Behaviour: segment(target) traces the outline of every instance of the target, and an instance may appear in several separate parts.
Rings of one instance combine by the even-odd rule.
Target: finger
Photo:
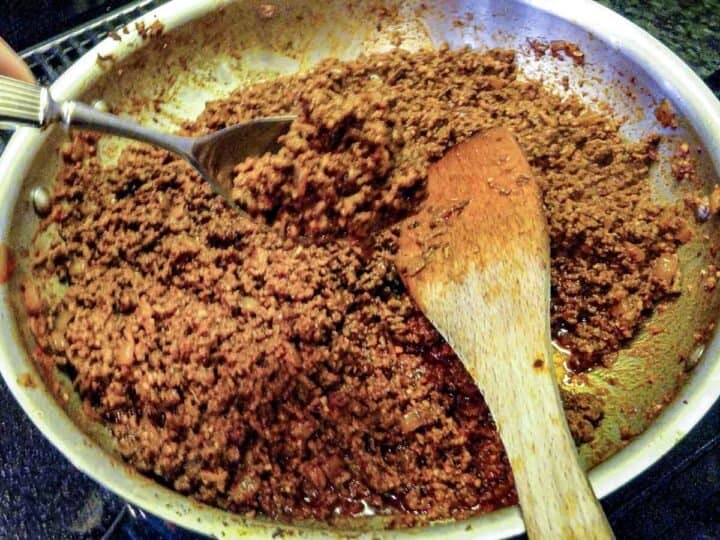
[[[34,77],[28,66],[24,62],[2,38],[0,38],[0,74],[10,77],[29,82],[35,82]]]

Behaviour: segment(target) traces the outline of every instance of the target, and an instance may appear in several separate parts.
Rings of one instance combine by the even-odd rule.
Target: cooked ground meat
[[[352,94],[312,82],[296,92],[296,102],[287,106],[299,110],[300,116],[283,138],[279,152],[248,159],[235,168],[233,199],[255,217],[272,224],[289,237],[347,234],[357,237],[366,237],[369,229],[377,229],[391,220],[397,220],[417,205],[416,197],[422,193],[427,163],[402,137],[403,126],[401,117],[395,110],[394,100],[383,95],[383,84],[376,82]]]
[[[441,50],[411,54],[400,50],[347,62],[327,60],[308,73],[255,85],[212,104],[186,131],[200,133],[256,116],[293,112],[299,116],[276,155],[252,158],[237,166],[233,196],[254,218],[249,220],[231,210],[187,164],[163,150],[140,147],[127,149],[116,166],[102,167],[96,159],[94,138],[80,136],[64,150],[65,163],[53,194],[53,211],[42,221],[32,258],[34,279],[23,286],[31,327],[37,339],[36,359],[47,372],[56,365],[71,376],[89,414],[107,423],[123,456],[139,470],[187,494],[220,507],[284,519],[312,517],[326,520],[371,509],[393,515],[396,525],[486,512],[516,502],[510,469],[486,406],[462,364],[411,301],[393,265],[398,229],[392,224],[422,203],[428,164],[478,130],[504,124],[516,134],[544,190],[552,241],[553,329],[558,340],[573,352],[573,366],[581,370],[606,361],[632,336],[655,303],[678,291],[677,249],[688,227],[673,209],[652,205],[647,178],[652,153],[648,145],[623,143],[612,120],[585,107],[579,99],[554,96],[538,82],[517,79],[513,51]],[[566,396],[576,441],[588,441],[601,416],[597,403]],[[59,280],[65,289],[62,300],[39,291],[48,280]]]
[[[657,137],[635,145],[622,141],[615,121],[589,109],[575,96],[564,99],[546,92],[538,81],[518,81],[512,51],[496,50],[485,53],[445,50],[412,54],[402,51],[346,62],[327,60],[307,75],[260,84],[207,107],[198,124],[206,129],[215,129],[256,116],[292,111],[301,115],[277,155],[250,159],[237,167],[235,199],[254,216],[294,236],[300,234],[357,233],[372,224],[384,223],[414,208],[424,188],[428,163],[441,157],[447,149],[476,132],[499,124],[509,127],[518,138],[544,190],[552,237],[553,332],[560,343],[574,353],[570,363],[576,369],[587,369],[598,363],[610,364],[615,352],[630,338],[657,301],[678,291],[679,276],[654,271],[663,259],[675,253],[677,245],[688,240],[689,227],[677,209],[652,204],[647,178],[649,166],[656,157]]]
[[[654,112],[656,118],[662,127],[667,128],[678,128],[677,119],[673,108],[668,99],[663,99],[657,107]]]
[[[691,155],[691,151],[690,146],[686,143],[681,143],[676,151],[670,159],[671,169],[672,174],[675,180],[680,183],[690,183],[698,188],[702,184],[702,180],[697,173],[697,163],[695,157]]]
[[[561,394],[563,405],[565,409],[568,425],[575,441],[578,445],[592,441],[594,438],[594,431],[598,427],[603,416],[602,405],[602,401],[600,397],[589,393],[580,393],[562,392]]]

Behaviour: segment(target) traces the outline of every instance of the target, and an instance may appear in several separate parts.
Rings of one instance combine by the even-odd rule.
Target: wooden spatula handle
[[[592,491],[586,476],[578,463],[577,452],[567,426],[556,385],[552,379],[550,356],[526,356],[527,360],[538,364],[537,372],[530,385],[516,386],[513,376],[519,376],[517,371],[498,369],[496,375],[504,384],[493,389],[485,388],[484,395],[495,418],[511,464],[529,538],[541,539],[611,539],[613,535],[604,513]],[[511,388],[526,388],[525,392],[513,392]],[[554,425],[557,429],[548,429],[547,425]]]
[[[577,453],[567,425],[553,373],[549,341],[543,337],[546,320],[542,306],[533,306],[529,298],[522,295],[522,288],[498,301],[502,304],[524,303],[515,313],[523,313],[522,320],[509,320],[500,313],[496,316],[478,310],[475,303],[493,290],[494,277],[507,275],[509,261],[500,261],[479,273],[472,273],[467,280],[450,286],[438,285],[433,294],[424,296],[430,310],[435,302],[446,302],[456,308],[458,316],[446,311],[436,319],[437,326],[476,380],[493,415],[510,461],[528,534],[531,539],[569,540],[574,539],[610,539],[615,537],[578,461]],[[527,275],[518,283],[533,288],[532,279],[542,279],[542,274]],[[518,369],[519,364],[526,364],[529,369]]]

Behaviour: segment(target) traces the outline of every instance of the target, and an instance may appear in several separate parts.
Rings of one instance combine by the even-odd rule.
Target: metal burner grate
[[[41,84],[49,84],[56,79],[74,62],[99,42],[106,37],[109,32],[118,29],[162,4],[162,0],[139,0],[124,7],[50,39],[20,53],[29,65]]]

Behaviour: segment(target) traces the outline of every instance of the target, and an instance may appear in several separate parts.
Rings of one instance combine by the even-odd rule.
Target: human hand
[[[2,38],[0,38],[0,75],[2,75],[29,82],[36,82],[29,68],[24,62]]]

